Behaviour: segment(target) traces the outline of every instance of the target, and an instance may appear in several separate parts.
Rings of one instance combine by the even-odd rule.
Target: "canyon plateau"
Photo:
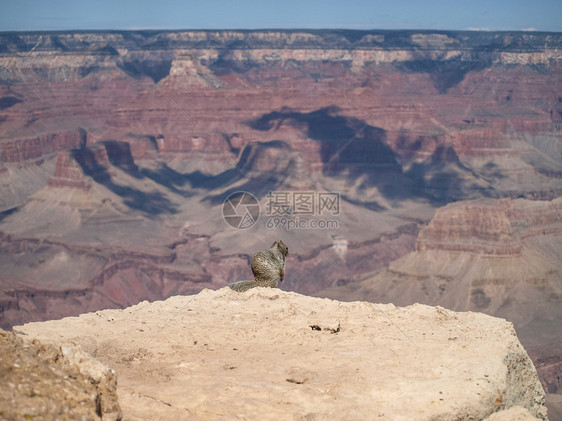
[[[427,304],[459,311],[476,311],[510,320],[537,369],[549,402],[558,402],[562,387],[562,62],[562,34],[552,33],[417,31],[265,30],[261,31],[135,31],[0,33],[0,328],[108,309],[117,309],[179,295],[189,295],[252,277],[248,262],[254,253],[280,239],[290,247],[283,290],[321,297],[402,305]],[[261,214],[255,223],[235,229],[223,218],[225,200],[237,192],[248,192],[258,201]],[[306,228],[287,230],[289,221],[304,221]],[[233,202],[236,212],[246,209],[246,202]]]

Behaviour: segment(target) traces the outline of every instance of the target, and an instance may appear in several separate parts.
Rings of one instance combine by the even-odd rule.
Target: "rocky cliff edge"
[[[24,340],[14,333],[0,330],[0,420],[94,420],[115,421],[122,419],[122,413],[118,403],[116,391],[117,381],[116,372],[93,358],[78,347],[66,345],[58,346],[43,344],[36,339]]]
[[[284,419],[371,419],[379,417],[396,420],[463,419],[546,419],[543,391],[532,363],[519,341],[510,322],[474,312],[457,313],[441,308],[416,304],[405,308],[361,302],[348,303],[305,296],[276,289],[257,288],[241,294],[224,287],[217,291],[205,290],[194,296],[176,296],[160,302],[144,302],[123,310],[107,310],[54,321],[31,323],[15,328],[20,334],[46,342],[73,343],[116,370],[119,377],[118,395],[124,419]]]

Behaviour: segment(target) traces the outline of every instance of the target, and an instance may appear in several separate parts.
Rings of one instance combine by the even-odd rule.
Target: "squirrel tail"
[[[241,281],[234,283],[228,285],[230,288],[238,292],[244,292],[256,286],[257,286],[255,280],[243,280],[245,281]]]

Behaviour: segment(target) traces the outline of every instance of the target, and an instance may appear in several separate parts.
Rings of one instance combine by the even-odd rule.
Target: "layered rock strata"
[[[289,258],[284,288],[313,295],[331,285],[344,287],[408,254],[390,268],[388,283],[381,280],[373,294],[387,293],[410,303],[441,298],[448,307],[476,309],[513,318],[524,342],[541,331],[546,335],[529,350],[550,390],[557,390],[555,339],[549,338],[547,326],[556,325],[560,293],[556,283],[560,245],[550,222],[532,221],[532,229],[518,227],[518,207],[489,199],[524,198],[542,202],[561,196],[561,34],[549,33],[418,31],[298,31],[139,31],[0,34],[0,232],[0,324],[4,326],[112,307],[125,307],[145,299],[161,299],[177,293],[190,294],[250,277],[248,257],[280,237],[296,251]],[[267,227],[268,192],[339,193],[338,212],[299,216],[293,211],[288,218],[336,223],[325,228],[291,230]],[[263,214],[249,231],[232,230],[222,217],[222,202],[234,191],[249,191],[260,201]],[[540,322],[521,325],[518,319],[532,320],[533,306],[541,312]],[[459,202],[459,215],[453,217],[443,205]],[[437,217],[414,244],[420,228],[429,222],[437,210]]]

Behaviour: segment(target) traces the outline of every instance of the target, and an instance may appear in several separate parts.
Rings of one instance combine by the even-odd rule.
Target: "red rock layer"
[[[432,220],[420,233],[416,243],[416,251],[435,250],[462,251],[495,255],[519,255],[522,248],[522,240],[535,236],[557,234],[562,234],[562,203],[559,199],[551,202],[528,203],[522,207],[520,202],[516,204],[510,199],[503,199],[499,201],[491,201],[487,203],[472,203],[452,204],[438,210]]]
[[[57,154],[56,163],[54,174],[48,181],[48,185],[51,187],[67,187],[74,188],[86,191],[91,188],[91,182],[90,182],[84,178],[84,173],[82,168],[75,159],[72,152],[68,151],[62,151]]]
[[[22,162],[29,159],[35,159],[51,153],[67,149],[75,148],[85,144],[85,139],[86,133],[82,130],[73,130],[67,131],[45,134],[32,138],[22,139],[0,142],[0,162]]]

